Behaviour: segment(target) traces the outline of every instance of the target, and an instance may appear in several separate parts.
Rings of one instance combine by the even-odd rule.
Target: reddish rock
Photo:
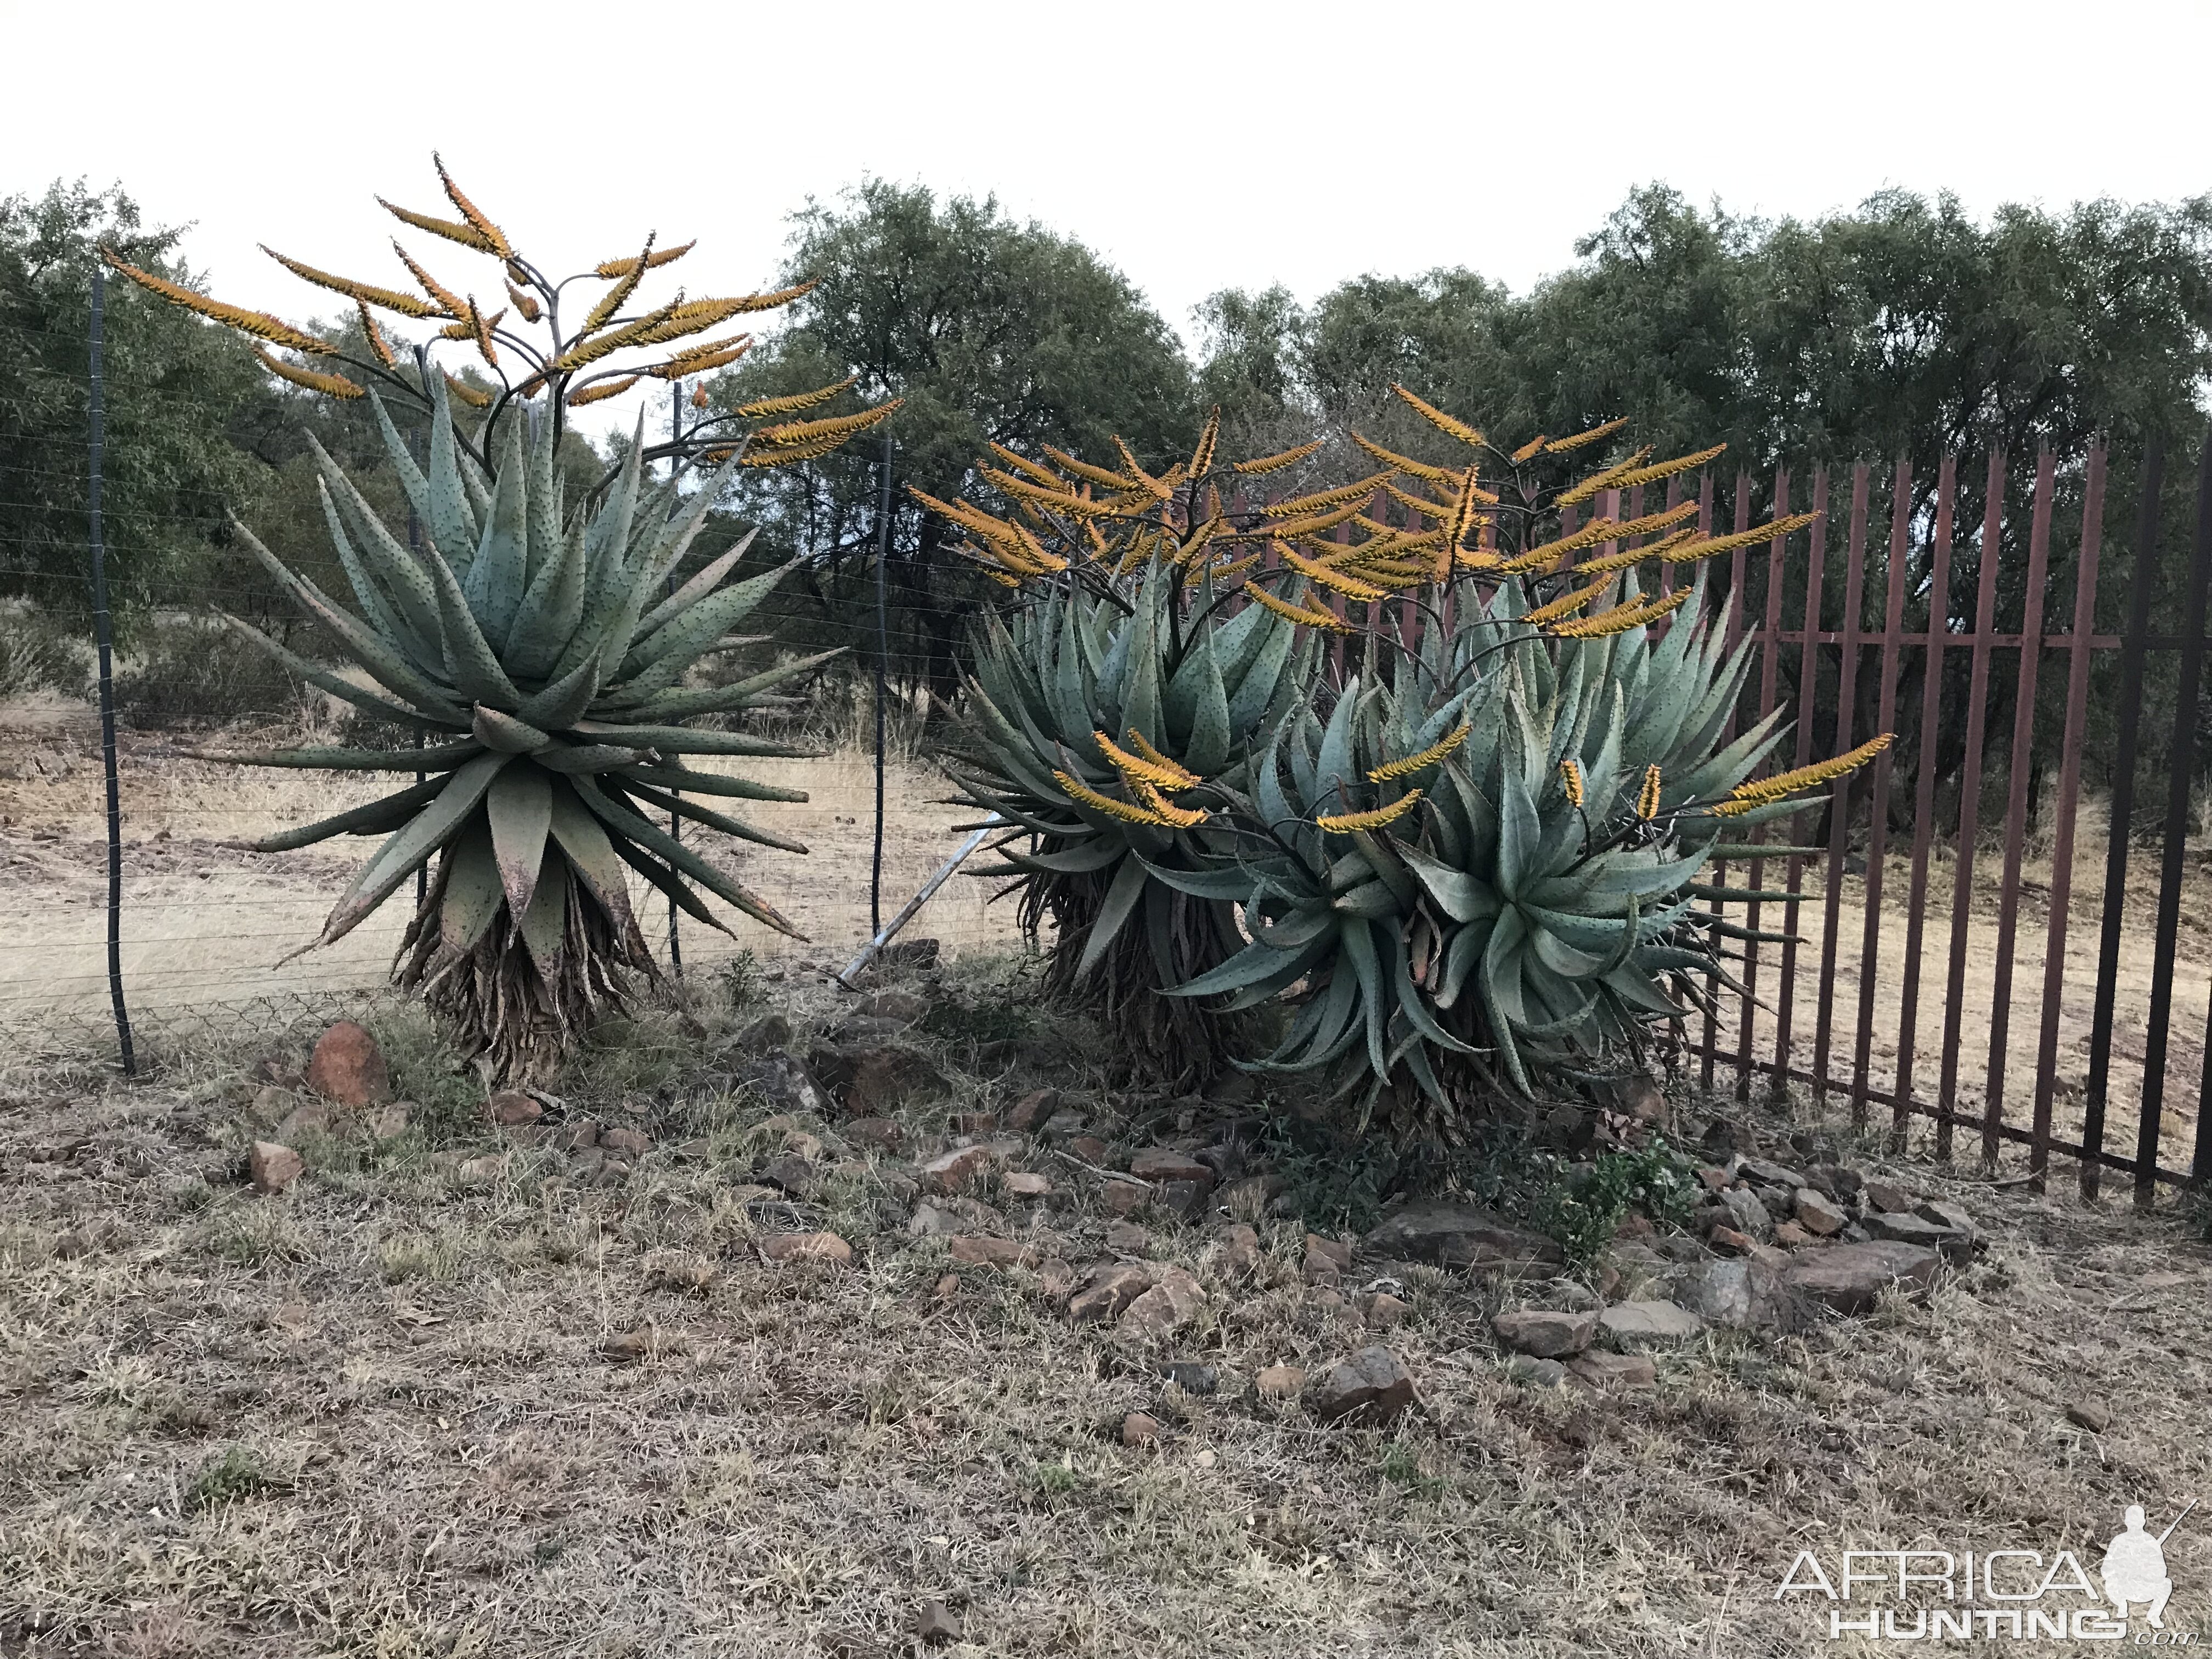
[[[1226,1229],[1222,1240],[1221,1264],[1224,1273],[1233,1279],[1247,1279],[1257,1273],[1261,1260],[1261,1249],[1257,1231],[1250,1224],[1237,1223]]]
[[[1303,1393],[1308,1410],[1320,1421],[1356,1420],[1380,1424],[1388,1422],[1417,1403],[1413,1382],[1395,1354],[1380,1345],[1369,1346],[1334,1362],[1309,1381]]]
[[[1121,1315],[1116,1329],[1121,1336],[1142,1340],[1158,1340],[1186,1324],[1203,1309],[1206,1299],[1205,1291],[1193,1275],[1180,1267],[1170,1267],[1162,1273],[1157,1283],[1137,1297]]]
[[[1076,1157],[1087,1163],[1096,1165],[1103,1163],[1109,1150],[1105,1140],[1093,1135],[1078,1135],[1069,1141],[1069,1149]]]
[[[1313,1285],[1333,1285],[1351,1269],[1352,1248],[1341,1242],[1309,1232],[1306,1237],[1303,1270],[1307,1283]]]
[[[1117,1221],[1109,1224],[1104,1236],[1107,1247],[1117,1254],[1143,1255],[1149,1252],[1152,1235],[1141,1224],[1126,1221]]]
[[[494,1124],[509,1127],[535,1123],[543,1115],[544,1108],[538,1101],[521,1091],[509,1090],[496,1091],[489,1097],[485,1109],[486,1115]]]
[[[1756,1240],[1724,1224],[1716,1224],[1708,1235],[1708,1243],[1714,1250],[1726,1255],[1748,1255],[1756,1249]]]
[[[1139,1151],[1131,1161],[1130,1173],[1139,1179],[1158,1183],[1188,1182],[1209,1189],[1215,1181],[1216,1172],[1208,1165],[1182,1153],[1156,1146]]]
[[[634,1158],[651,1150],[653,1143],[650,1137],[638,1130],[624,1126],[603,1130],[598,1139],[598,1146],[611,1155]]]
[[[1096,1270],[1083,1290],[1073,1297],[1068,1306],[1069,1317],[1078,1323],[1091,1322],[1117,1317],[1149,1288],[1149,1276],[1143,1267],[1127,1265],[1111,1265]]]
[[[1012,1197],[1034,1200],[1048,1196],[1052,1189],[1050,1178],[1042,1174],[1024,1171],[1012,1171],[1003,1175],[1000,1183],[1002,1191]]]
[[[1161,1439],[1161,1425],[1147,1413],[1133,1411],[1126,1414],[1121,1428],[1121,1441],[1126,1448],[1149,1448],[1156,1446]]]
[[[366,1029],[354,1021],[340,1021],[329,1027],[317,1042],[307,1073],[307,1087],[342,1104],[356,1107],[380,1105],[393,1098],[387,1063],[374,1039]]]
[[[949,1253],[951,1259],[963,1264],[1004,1268],[1028,1265],[1036,1260],[1035,1249],[1014,1240],[961,1235],[950,1240]]]
[[[1279,1402],[1296,1398],[1304,1389],[1308,1374],[1302,1367],[1288,1364],[1279,1364],[1262,1369],[1254,1379],[1255,1390],[1261,1399]]]
[[[315,1101],[300,1104],[285,1115],[276,1128],[276,1141],[289,1146],[297,1146],[303,1136],[310,1134],[332,1135],[339,1133],[337,1109],[326,1102]]]
[[[1000,1127],[1000,1121],[995,1114],[977,1111],[954,1114],[949,1121],[954,1133],[963,1136],[981,1138],[995,1134]]]
[[[771,1262],[814,1261],[842,1266],[849,1264],[853,1257],[852,1247],[842,1237],[830,1231],[774,1235],[760,1241],[763,1255]]]
[[[1060,1256],[1053,1256],[1044,1261],[1036,1270],[1040,1291],[1047,1297],[1054,1300],[1065,1299],[1073,1294],[1076,1282],[1073,1267]]]
[[[300,1178],[306,1166],[299,1153],[289,1147],[274,1142],[257,1141],[252,1146],[250,1159],[252,1183],[258,1191],[272,1194],[283,1191]]]
[[[1361,1298],[1358,1305],[1361,1316],[1370,1328],[1380,1332],[1394,1330],[1410,1316],[1412,1310],[1410,1304],[1396,1296],[1387,1291],[1378,1291]]]
[[[1796,1189],[1793,1197],[1794,1215],[1796,1224],[1808,1233],[1820,1237],[1832,1237],[1840,1231],[1849,1220],[1844,1210],[1831,1197],[1810,1185]]]
[[[1137,1182],[1119,1180],[1104,1182],[1100,1193],[1101,1206],[1110,1216],[1125,1217],[1133,1213],[1151,1202],[1153,1196],[1151,1188]]]
[[[1860,1243],[1838,1244],[1799,1258],[1779,1276],[1784,1285],[1840,1314],[1856,1316],[1871,1311],[1883,1290],[1894,1285],[1910,1293],[1923,1292],[1933,1282],[1943,1260],[1936,1249],[1909,1243],[1880,1240]]]
[[[1655,1122],[1665,1118],[1667,1108],[1665,1096],[1649,1079],[1632,1078],[1618,1086],[1616,1096],[1620,1111],[1638,1121]]]
[[[867,1117],[854,1120],[844,1126],[843,1133],[848,1139],[857,1144],[884,1150],[893,1150],[902,1145],[905,1138],[904,1126],[893,1118]]]
[[[1775,1232],[1775,1243],[1786,1249],[1798,1249],[1813,1242],[1814,1235],[1794,1221],[1777,1223]]]
[[[1596,1330],[1596,1318],[1589,1313],[1527,1310],[1501,1313],[1492,1319],[1492,1328],[1501,1342],[1512,1350],[1538,1358],[1559,1358],[1579,1353],[1588,1347]]]
[[[1010,1129],[1024,1133],[1035,1131],[1053,1113],[1055,1099],[1054,1091],[1038,1089],[1022,1097],[1009,1109],[1006,1115],[1006,1123]]]
[[[974,1145],[953,1148],[921,1164],[916,1171],[918,1183],[924,1192],[948,1194],[961,1192],[971,1185],[993,1166],[996,1156],[988,1146]]]
[[[1640,1353],[1617,1353],[1595,1350],[1584,1352],[1568,1363],[1568,1370],[1594,1387],[1606,1390],[1645,1387],[1656,1383],[1656,1363],[1647,1355]]]
[[[1492,1212],[1474,1206],[1440,1201],[1425,1201],[1407,1205],[1383,1220],[1364,1240],[1365,1248],[1379,1255],[1431,1261],[1443,1266],[1507,1273],[1529,1273],[1556,1269],[1564,1263],[1564,1252],[1553,1239],[1514,1227]]]

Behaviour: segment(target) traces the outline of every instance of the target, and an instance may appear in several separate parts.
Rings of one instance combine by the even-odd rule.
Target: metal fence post
[[[888,635],[887,575],[892,505],[893,444],[888,433],[884,440],[876,580],[877,645],[874,684],[874,758],[875,810],[871,883],[871,937],[882,931],[880,902],[884,827]]]
[[[96,265],[93,270],[89,322],[89,432],[88,526],[106,806],[108,890],[106,913],[107,973],[122,1069],[126,1076],[136,1076],[134,1045],[123,987],[120,957],[120,915],[122,895],[121,820],[112,677],[112,625],[105,573],[102,498],[104,430],[103,343],[105,270]]]

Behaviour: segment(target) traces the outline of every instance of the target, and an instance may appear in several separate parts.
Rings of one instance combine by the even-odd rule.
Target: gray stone
[[[1799,1188],[1808,1185],[1807,1177],[1785,1166],[1765,1159],[1750,1158],[1742,1162],[1741,1171],[1751,1182],[1763,1186]]]
[[[1656,1364],[1648,1356],[1592,1350],[1571,1361],[1567,1370],[1593,1387],[1604,1390],[1649,1387],[1656,1382]]]
[[[1565,1364],[1559,1360],[1516,1353],[1509,1358],[1506,1368],[1508,1375],[1518,1382],[1538,1387],[1557,1387],[1563,1383],[1569,1374]]]
[[[1316,1419],[1326,1422],[1356,1420],[1367,1423],[1386,1423],[1417,1403],[1413,1381],[1394,1353],[1376,1344],[1334,1361],[1309,1380],[1304,1395],[1307,1409]]]
[[[1784,1287],[1838,1313],[1855,1316],[1871,1311],[1882,1291],[1894,1285],[1910,1293],[1923,1291],[1933,1283],[1942,1261],[1937,1251],[1920,1245],[1892,1240],[1878,1240],[1844,1244],[1802,1255],[1780,1275]]]
[[[1565,1312],[1526,1310],[1498,1314],[1492,1322],[1492,1330],[1504,1345],[1516,1352],[1543,1358],[1558,1358],[1578,1353],[1588,1346],[1596,1329],[1599,1317],[1585,1312]]]
[[[1693,1340],[1703,1333],[1705,1322],[1700,1316],[1670,1302],[1645,1300],[1625,1302],[1607,1308],[1597,1316],[1598,1326],[1613,1347],[1631,1352],[1653,1347],[1672,1346]]]
[[[1982,1231],[1970,1214],[1962,1206],[1943,1200],[1928,1200],[1917,1206],[1912,1212],[1922,1218],[1968,1235],[1978,1241]]]
[[[764,1055],[784,1049],[792,1040],[793,1032],[789,1019],[782,1012],[769,1012],[749,1023],[735,1037],[733,1046],[750,1054]]]
[[[1754,1238],[1771,1238],[1773,1229],[1773,1218],[1765,1206],[1754,1193],[1745,1188],[1729,1188],[1717,1195],[1718,1203],[1729,1212],[1729,1224],[1736,1231]]]
[[[1827,1164],[1814,1166],[1808,1171],[1808,1183],[1840,1205],[1851,1205],[1856,1202],[1863,1188],[1863,1181],[1857,1171],[1846,1165]]]
[[[1446,1266],[1512,1273],[1534,1273],[1564,1264],[1564,1253],[1554,1240],[1514,1227],[1492,1212],[1468,1205],[1431,1201],[1410,1204],[1383,1220],[1364,1240],[1367,1249],[1383,1256],[1430,1261]]]
[[[1905,1189],[1889,1182],[1876,1180],[1865,1182],[1863,1188],[1863,1207],[1869,1212],[1909,1212],[1918,1201],[1916,1196]]]
[[[1864,1218],[1864,1228],[1871,1239],[1924,1247],[1939,1252],[1946,1260],[1957,1263],[1971,1259],[1976,1236],[1970,1231],[1942,1224],[1910,1212],[1869,1212]]]
[[[1807,1231],[1817,1237],[1833,1237],[1847,1224],[1848,1218],[1841,1206],[1830,1195],[1814,1187],[1808,1186],[1796,1191],[1794,1204],[1794,1218]]]
[[[1790,1331],[1802,1328],[1808,1317],[1803,1304],[1772,1267],[1755,1258],[1745,1257],[1706,1262],[1687,1273],[1674,1289],[1673,1302],[1711,1323],[1731,1328]]]
[[[1144,1268],[1132,1265],[1112,1265],[1096,1270],[1085,1287],[1072,1298],[1067,1310],[1070,1318],[1079,1324],[1118,1317],[1150,1289],[1150,1277]]]
[[[828,1096],[810,1070],[788,1053],[778,1050],[744,1065],[732,1075],[732,1083],[751,1091],[776,1110],[787,1113],[827,1115],[830,1107]]]

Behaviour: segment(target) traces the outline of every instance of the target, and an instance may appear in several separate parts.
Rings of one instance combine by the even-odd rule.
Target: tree
[[[972,486],[975,454],[992,442],[1034,455],[1047,443],[1087,453],[1109,453],[1115,434],[1152,460],[1187,449],[1196,431],[1188,368],[1174,336],[1126,278],[1079,243],[1037,225],[1007,219],[993,199],[938,198],[927,190],[870,179],[831,208],[815,202],[798,214],[781,283],[816,284],[793,307],[789,325],[710,386],[714,404],[732,410],[853,376],[852,397],[903,398],[886,428],[896,457],[890,564],[896,672],[951,688],[963,619],[981,586],[952,551],[956,530],[905,493],[904,485],[946,499]],[[812,555],[808,569],[827,638],[872,649],[872,629],[853,621],[867,614],[856,592],[878,538],[882,447],[871,443],[817,464],[754,479],[744,505],[768,527],[763,541]]]

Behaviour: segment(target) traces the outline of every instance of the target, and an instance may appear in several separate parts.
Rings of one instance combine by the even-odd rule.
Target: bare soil
[[[594,1051],[565,1095],[573,1109],[644,1127],[658,1145],[613,1185],[588,1185],[551,1149],[502,1143],[411,1016],[380,1023],[415,1127],[382,1148],[309,1139],[310,1175],[278,1197],[242,1184],[257,1052],[203,1052],[137,1088],[87,1072],[18,1067],[0,1084],[0,1652],[160,1656],[834,1655],[907,1653],[921,1604],[942,1599],[963,1625],[954,1655],[1790,1655],[1877,1650],[1826,1639],[1825,1607],[1772,1595],[1799,1549],[2073,1548],[2092,1569],[2130,1502],[2162,1524],[2212,1486],[2205,1320],[2212,1253],[2179,1216],[2045,1200],[1861,1146],[1863,1167],[1967,1205],[1993,1235],[1988,1255],[1913,1302],[1782,1340],[1717,1332],[1660,1359],[1656,1389],[1616,1397],[1516,1383],[1486,1331],[1491,1312],[1554,1290],[1421,1267],[1393,1269],[1412,1316],[1382,1335],[1301,1282],[1305,1225],[1331,1228],[1326,1179],[1294,1169],[1310,1214],[1265,1220],[1260,1283],[1224,1274],[1215,1228],[1151,1218],[1139,1253],[1190,1268],[1210,1293],[1197,1322],[1157,1350],[1066,1322],[1030,1270],[954,1267],[943,1240],[907,1237],[903,1162],[840,1142],[841,1125],[783,1118],[698,1066],[726,1030],[761,1011],[694,1004],[694,1035],[657,1016]],[[1038,1018],[1019,969],[969,957],[931,993],[968,1009],[961,1040],[916,1038],[951,1079],[944,1100],[899,1109],[919,1151],[943,1142],[947,1116],[1053,1083],[1109,1127],[1110,1163],[1215,1109],[1115,1094],[1087,1060],[1096,1039]],[[1249,1390],[1264,1366],[1316,1364],[1379,1340],[1412,1371],[1424,1407],[1391,1428],[1330,1427]],[[1025,1144],[1012,1164],[1051,1176],[1055,1195],[1030,1206],[994,1190],[1006,1232],[1079,1264],[1112,1259],[1092,1178],[1044,1147]],[[2199,1512],[2168,1540],[2170,1632],[2212,1632],[2212,1527]],[[823,1137],[828,1184],[805,1204],[741,1185],[793,1129]],[[853,1266],[770,1265],[762,1239],[824,1226],[852,1242]],[[799,1043],[846,1007],[790,981]],[[1216,1366],[1217,1391],[1186,1394],[1155,1372],[1164,1358]],[[976,1033],[1023,1032],[1011,1070],[980,1064]],[[1117,1427],[1136,1408],[1164,1425],[1156,1449],[1124,1447]],[[504,1170],[475,1177],[458,1160],[506,1147]],[[2069,1419],[2084,1402],[2110,1412],[2101,1433]]]

